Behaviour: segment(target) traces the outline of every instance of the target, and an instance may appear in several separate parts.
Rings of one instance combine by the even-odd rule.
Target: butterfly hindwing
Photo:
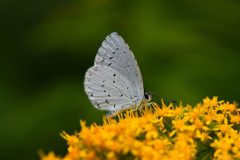
[[[133,102],[135,98],[136,103],[137,101],[137,97],[135,97],[134,89],[130,81],[124,77],[117,71],[112,69],[112,68],[105,66],[94,66],[90,68],[89,68],[87,72],[86,72],[84,84],[85,90],[90,100],[91,101],[95,108],[103,110],[116,111],[128,108],[135,104]]]

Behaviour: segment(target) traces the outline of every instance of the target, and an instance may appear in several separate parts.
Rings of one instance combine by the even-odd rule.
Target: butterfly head
[[[149,92],[145,92],[144,95],[144,97],[148,102],[151,101],[152,97],[150,93]]]

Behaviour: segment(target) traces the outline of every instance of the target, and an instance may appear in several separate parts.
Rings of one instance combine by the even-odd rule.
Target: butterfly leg
[[[114,117],[122,111],[111,111],[106,114],[106,118],[113,118]]]

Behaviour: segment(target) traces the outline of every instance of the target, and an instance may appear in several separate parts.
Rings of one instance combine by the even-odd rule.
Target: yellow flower
[[[206,109],[204,107],[203,108],[201,104],[197,104],[199,105],[196,105],[193,109],[192,106],[190,112],[185,113],[185,117],[187,117],[188,118],[190,122],[192,122],[197,119],[199,119],[200,116],[204,113]]]
[[[223,123],[221,122],[225,119],[225,115],[223,114],[215,114],[215,116],[214,120],[215,120],[220,123]]]
[[[172,121],[174,128],[176,128],[177,130],[181,130],[181,132],[184,128],[186,120],[182,119],[176,119],[178,120],[174,120]]]
[[[207,132],[202,132],[199,130],[197,130],[196,133],[195,137],[200,139],[201,141],[210,140],[213,138],[209,136]]]
[[[219,105],[218,104],[218,97],[214,96],[213,99],[211,99],[208,97],[203,100],[204,103],[203,106],[207,107],[211,106],[210,107]]]
[[[79,138],[74,135],[69,135],[65,132],[64,132],[60,134],[66,141],[67,139],[68,145],[72,146],[78,144],[79,140]]]
[[[50,152],[47,154],[46,155],[42,152],[40,152],[41,160],[61,160],[61,158],[57,156],[56,156],[54,152]]]
[[[219,106],[220,111],[221,110],[226,111],[233,113],[232,112],[236,111],[237,107],[236,104],[229,104],[229,102],[226,103]]]
[[[215,142],[211,143],[211,147],[214,147],[216,150],[214,156],[215,157],[218,159],[231,159],[231,155],[229,153],[230,149],[231,150],[233,142],[231,138],[229,136],[226,136],[222,137],[222,138],[218,140],[214,140],[214,141]]]
[[[240,115],[238,114],[236,115],[230,114],[230,122],[234,124],[240,124]],[[238,113],[239,113],[239,112],[238,111]]]
[[[217,116],[217,111],[216,110],[208,109],[210,110],[203,115],[203,116],[205,120],[207,125],[209,125],[214,119],[215,121],[216,114]]]
[[[68,145],[67,154],[59,157],[52,152],[46,155],[41,154],[41,160],[76,160],[85,159],[89,160],[96,159],[147,159],[156,160],[160,159],[165,160],[188,160],[197,159],[199,155],[208,159],[213,158],[217,160],[226,159],[240,159],[240,135],[239,130],[240,126],[239,109],[237,109],[237,105],[222,101],[218,101],[217,96],[211,99],[207,97],[202,103],[198,103],[196,106],[186,105],[173,106],[173,104],[166,105],[163,101],[160,106],[153,102],[150,107],[146,106],[137,111],[128,110],[123,113],[119,113],[116,118],[103,118],[103,125],[93,124],[87,127],[85,121],[80,121],[81,129],[78,133],[73,134],[61,133],[61,136],[66,140]]]
[[[231,130],[231,128],[233,124],[228,124],[228,121],[225,117],[224,122],[224,124],[222,124],[220,123],[214,130],[220,131],[221,135],[223,133],[224,134]]]
[[[202,121],[199,120],[201,119],[197,119],[195,120],[194,120],[193,124],[195,125],[196,129],[200,129],[204,127],[204,125]]]

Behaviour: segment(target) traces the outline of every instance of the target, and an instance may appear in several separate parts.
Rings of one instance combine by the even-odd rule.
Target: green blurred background
[[[100,123],[103,113],[93,108],[84,92],[83,81],[85,72],[93,63],[95,55],[105,36],[114,31],[118,32],[127,42],[133,51],[138,61],[143,76],[145,89],[155,92],[161,96],[154,99],[163,98],[167,101],[175,100],[194,105],[207,96],[217,95],[222,99],[239,102],[240,78],[240,53],[240,1],[235,0],[231,1],[224,0],[220,1],[193,1],[189,0],[175,1],[141,1],[134,0],[130,1],[96,0],[24,0],[20,1],[14,0],[0,2],[1,31],[0,86],[0,123],[1,127],[0,136],[0,159],[38,159],[38,149],[46,151],[54,150],[58,154],[63,155],[67,150],[65,141],[58,134],[64,130],[71,134],[80,129],[79,124],[80,119],[86,120],[89,125],[93,121]]]

